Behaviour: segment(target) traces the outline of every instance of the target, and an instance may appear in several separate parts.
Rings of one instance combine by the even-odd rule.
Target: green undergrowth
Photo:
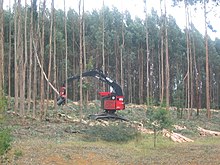
[[[0,155],[2,155],[9,149],[11,140],[12,140],[11,133],[10,135],[10,131],[11,130],[7,129],[0,128]]]
[[[94,151],[95,153],[104,152],[103,154],[105,154],[109,155],[113,158],[118,158],[118,156],[121,156],[120,160],[123,164],[123,159],[126,163],[128,159],[132,161],[130,162],[134,162],[137,160],[141,160],[142,158],[151,157],[156,157],[162,151],[163,151],[162,156],[165,157],[167,156],[169,149],[171,149],[179,146],[180,144],[172,142],[171,140],[165,137],[164,137],[160,134],[157,139],[157,147],[154,147],[153,139],[153,135],[138,134],[140,135],[133,137],[131,139],[121,142],[121,138],[120,140],[114,138],[109,141],[105,141],[108,139],[102,138],[103,139],[97,138],[93,141],[91,141],[90,137],[84,137],[85,139],[84,140],[72,141],[66,142],[65,145],[69,147],[70,146],[78,150],[83,151]],[[99,135],[95,136],[98,137]],[[112,140],[114,139],[115,141]]]
[[[149,160],[156,164],[164,162],[165,163],[171,163],[178,162],[182,164],[186,159],[181,157],[185,155],[188,157],[190,156],[197,158],[194,154],[198,153],[198,155],[204,155],[205,153],[218,152],[220,151],[219,147],[220,147],[219,141],[220,139],[219,137],[201,137],[194,142],[182,143],[176,143],[172,141],[168,138],[164,137],[160,134],[158,135],[157,142],[158,146],[154,147],[153,142],[153,135],[148,135],[142,134],[137,137],[133,138],[133,139],[123,143],[118,143],[110,141],[102,140],[91,141],[87,141],[81,140],[83,141],[68,142],[67,146],[69,146],[83,150],[93,150],[96,152],[101,152],[104,150],[106,154],[111,155],[111,157],[117,157],[119,154],[121,157],[120,159],[123,163],[123,159],[128,160],[128,158],[131,162],[135,162],[142,159]],[[193,162],[189,157],[189,163]],[[199,159],[195,160],[198,162]]]
[[[9,129],[4,127],[3,125],[6,121],[5,113],[7,105],[7,102],[6,97],[2,96],[4,97],[0,97],[0,155],[2,155],[7,151],[10,146],[11,138],[10,130]]]
[[[118,142],[120,143],[127,142],[136,138],[138,138],[139,135],[140,137],[140,133],[134,128],[129,127],[122,123],[120,123],[116,125],[111,125],[103,127],[104,126],[98,125],[91,127],[85,131],[85,136],[84,140],[89,141],[96,141],[101,140],[111,142]]]

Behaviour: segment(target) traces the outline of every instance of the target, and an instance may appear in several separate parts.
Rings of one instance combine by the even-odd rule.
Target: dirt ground
[[[80,127],[74,127],[85,129],[79,123],[69,122],[62,120],[45,121],[41,122],[37,120],[29,119],[22,119],[16,116],[9,116],[11,118],[7,124],[12,126],[13,141],[10,150],[1,159],[2,165],[119,165],[123,164],[127,165],[140,164],[189,164],[198,165],[202,164],[213,165],[220,165],[220,137],[200,137],[192,143],[177,144],[167,139],[165,141],[166,145],[159,145],[155,148],[153,148],[152,143],[149,139],[137,139],[131,142],[121,144],[101,141],[94,141],[94,142],[82,140],[82,138],[85,139],[84,134],[80,133],[80,130],[68,131],[69,127],[78,125]]]
[[[96,148],[89,148],[77,147],[71,146],[71,142],[52,142],[49,140],[35,138],[35,139],[28,140],[24,141],[22,140],[16,143],[11,151],[10,150],[11,159],[10,163],[15,164],[20,164],[18,165],[26,164],[35,165],[39,164],[44,165],[69,165],[73,164],[80,165],[90,164],[92,165],[99,164],[97,165],[108,164],[116,164],[116,162],[106,155],[101,153],[100,154],[92,150],[96,150]],[[16,158],[16,154],[12,154],[17,152],[21,150],[22,154],[22,155]],[[66,144],[69,143],[69,145]]]
[[[83,165],[87,164],[92,165],[110,165],[121,164],[114,158],[112,158],[112,153],[115,154],[114,147],[108,147],[108,144],[102,143],[94,143],[78,140],[85,136],[80,133],[74,133],[67,130],[72,125],[81,125],[78,123],[70,123],[62,120],[46,121],[42,122],[30,119],[26,119],[24,120],[18,117],[13,116],[13,120],[9,120],[9,124],[14,126],[12,130],[13,136],[13,142],[11,148],[7,153],[2,159],[2,164],[25,165],[70,165],[74,164],[79,165]],[[83,127],[83,125],[79,127]]]

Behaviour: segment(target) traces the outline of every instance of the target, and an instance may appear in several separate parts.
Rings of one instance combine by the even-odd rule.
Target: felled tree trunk
[[[163,135],[170,138],[172,141],[180,143],[187,142],[195,142],[193,140],[186,137],[180,134],[172,132],[166,131],[168,130],[163,130]]]
[[[200,127],[197,128],[197,129],[200,133],[200,135],[205,136],[207,135],[220,136],[220,132],[208,130],[204,129]]]

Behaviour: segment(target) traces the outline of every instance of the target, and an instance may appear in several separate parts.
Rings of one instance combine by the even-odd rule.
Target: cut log
[[[152,134],[155,133],[151,130],[146,128],[144,128],[144,124],[142,122],[132,121],[131,123],[131,127],[135,128],[139,131],[144,134]]]
[[[154,132],[152,130],[144,128],[144,127],[139,126],[137,127],[138,131],[140,131],[141,133],[148,134],[153,134]]]
[[[187,128],[185,126],[173,125],[173,127],[177,130],[185,130]]]
[[[197,129],[200,133],[200,135],[204,136],[209,135],[216,136],[220,136],[220,132],[216,131],[207,130],[200,127],[197,128]]]
[[[163,130],[163,136],[170,138],[172,141],[180,143],[187,142],[195,142],[193,140],[182,135],[178,133],[172,132],[166,131],[168,130]]]

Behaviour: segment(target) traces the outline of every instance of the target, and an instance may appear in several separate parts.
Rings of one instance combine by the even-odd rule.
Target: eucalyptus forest
[[[79,2],[79,12],[72,9],[54,9],[54,1],[51,2],[51,6],[46,6],[46,1],[31,1],[31,5],[28,5],[26,0],[23,7],[20,1],[15,1],[12,8],[3,9],[3,1],[1,1],[1,92],[9,98],[14,97],[14,105],[8,105],[13,107],[16,112],[25,113],[24,100],[28,100],[28,112],[30,109],[30,100],[33,100],[33,115],[35,115],[36,100],[40,100],[41,108],[41,112],[45,111],[44,99],[52,99],[56,97],[56,92],[48,85],[48,81],[57,89],[65,78],[89,69],[98,68],[109,74],[122,86],[127,103],[154,105],[174,106],[191,109],[197,107],[199,114],[199,109],[203,108],[207,108],[208,112],[212,108],[219,109],[220,90],[219,85],[219,72],[220,38],[213,40],[206,33],[205,37],[198,31],[191,20],[189,13],[193,11],[191,6],[201,2],[184,1],[186,10],[186,25],[184,30],[178,26],[174,17],[167,14],[166,4],[161,1],[160,6],[161,11],[157,11],[153,9],[147,9],[147,1],[143,7],[146,16],[144,20],[137,17],[133,19],[128,11],[121,12],[115,7],[110,8],[103,3],[102,10],[84,11],[83,3]],[[89,83],[85,81],[82,86],[83,90],[82,99],[93,100],[97,98],[97,90],[100,85]],[[72,100],[76,101],[80,99],[78,89],[79,84],[75,83],[68,90],[68,97]],[[209,24],[203,22],[207,29]],[[182,3],[174,0],[174,4]],[[206,0],[203,5],[206,6]],[[19,98],[24,101],[18,101]]]
[[[219,137],[220,81],[220,38],[213,39],[209,34],[215,34],[219,29],[212,25],[210,15],[214,15],[219,20],[220,16],[218,11],[220,0],[158,0],[159,10],[148,6],[151,1],[143,0],[143,8],[144,18],[134,17],[129,10],[120,10],[116,7],[105,5],[105,0],[103,0],[101,9],[85,10],[84,0],[77,1],[78,5],[73,8],[69,8],[66,0],[61,1],[63,8],[55,8],[55,0],[0,0],[0,142],[0,156],[6,154],[0,162],[4,164],[24,164],[28,162],[32,164],[49,164],[54,162],[62,164],[97,164],[96,160],[102,164],[149,164],[149,160],[154,164],[206,164],[219,162],[219,139],[209,138],[203,140],[203,135],[211,134]],[[95,69],[100,70],[119,84],[123,91],[125,106],[125,110],[118,113],[129,116],[129,121],[87,121],[86,114],[99,111],[100,99],[99,92],[111,90],[105,83],[89,78],[82,78],[82,73]],[[169,14],[170,2],[178,14],[178,6],[184,7],[185,15],[182,21],[185,26],[181,27],[177,24],[176,17]],[[202,10],[204,32],[199,31],[193,21],[193,14],[198,10]],[[67,104],[60,106],[56,106],[60,88],[64,83],[66,86]],[[163,135],[176,142],[190,142],[181,146],[166,140]],[[79,80],[68,83],[68,78],[75,75],[80,75]],[[155,148],[158,137],[159,149],[152,149],[150,141],[151,137],[154,141]],[[169,160],[166,153],[174,152]],[[189,139],[177,133],[181,133],[195,140]],[[13,136],[14,144],[9,148],[12,140],[10,136]],[[191,156],[197,156],[195,159],[190,160]],[[163,136],[159,136],[159,132],[162,132]],[[38,147],[38,152],[34,151]]]

